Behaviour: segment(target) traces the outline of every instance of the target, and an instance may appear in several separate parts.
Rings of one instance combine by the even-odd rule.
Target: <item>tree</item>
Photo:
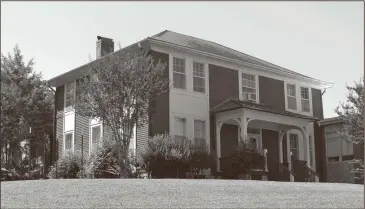
[[[128,159],[128,150],[134,126],[139,126],[147,122],[149,106],[149,101],[153,98],[169,90],[169,80],[165,73],[166,64],[155,60],[144,51],[140,51],[131,56],[131,53],[115,54],[111,56],[106,56],[101,59],[97,60],[89,65],[91,75],[84,77],[77,82],[77,92],[76,113],[91,118],[99,118],[111,133],[112,139],[116,144],[118,152],[118,157],[120,172],[120,178],[127,175],[122,170],[126,171],[126,159]]]
[[[5,165],[13,167],[20,161],[16,158],[20,153],[24,152],[21,148],[20,144],[26,137],[29,131],[29,127],[38,132],[41,136],[35,138],[34,143],[40,142],[44,143],[47,138],[45,134],[52,124],[53,96],[53,92],[48,89],[46,83],[42,78],[41,73],[36,73],[33,68],[34,62],[32,58],[26,65],[23,56],[17,44],[13,50],[13,54],[8,53],[8,55],[1,54],[1,120],[0,139],[2,148],[1,153],[5,158]]]
[[[339,106],[335,110],[344,124],[343,126],[343,130],[339,131],[346,141],[356,144],[360,145],[362,148],[364,145],[364,107],[365,109],[364,100],[364,79],[362,78],[359,83],[355,82],[353,86],[346,85],[346,88],[348,91],[346,102],[341,102]],[[351,172],[360,174],[363,179],[364,173],[364,164],[363,160],[355,159],[355,162],[360,164],[360,166]]]

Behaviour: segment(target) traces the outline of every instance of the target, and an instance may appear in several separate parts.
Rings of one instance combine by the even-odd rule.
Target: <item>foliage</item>
[[[171,136],[167,134],[162,134],[152,137],[148,142],[148,146],[140,156],[140,162],[139,166],[146,170],[149,173],[151,173],[152,177],[159,178],[176,178],[174,177],[182,178],[190,170],[200,171],[205,168],[209,168],[214,160],[209,153],[208,149],[204,147],[199,147],[191,144],[189,140],[176,140]]]
[[[15,46],[12,54],[5,55],[1,53],[1,120],[0,137],[2,160],[3,165],[9,168],[13,168],[20,164],[20,156],[23,151],[19,143],[29,136],[27,136],[30,127],[39,133],[46,133],[48,129],[52,126],[53,92],[47,88],[46,81],[42,79],[41,73],[36,73],[33,68],[34,66],[33,58],[26,64],[18,46]],[[43,134],[41,136],[33,137],[34,143],[47,141]]]
[[[365,108],[364,101],[364,79],[362,78],[359,83],[355,81],[353,86],[346,85],[346,89],[348,90],[347,98],[345,102],[341,102],[339,106],[335,110],[339,117],[343,122],[343,130],[339,131],[346,141],[356,144],[360,145],[362,148],[364,145],[364,113]],[[351,172],[358,174],[364,179],[364,164],[363,159],[355,159],[354,163],[361,165]]]
[[[111,141],[105,140],[102,145],[91,153],[89,157],[84,166],[84,173],[83,178],[116,178],[120,177],[120,170],[128,173],[126,173],[121,176],[127,177],[133,177],[132,167],[130,166],[132,157],[128,158],[128,161],[124,164],[128,168],[120,169],[119,167],[118,158],[118,154],[116,149],[115,142]]]
[[[147,122],[147,118],[149,107],[149,101],[154,97],[166,92],[169,88],[169,81],[167,76],[165,76],[165,68],[166,64],[155,60],[145,52],[141,51],[134,54],[133,56],[121,50],[111,56],[106,56],[101,58],[90,64],[91,75],[80,79],[77,83],[77,94],[76,111],[80,114],[88,117],[99,118],[112,133],[112,139],[116,142],[118,154],[119,169],[128,168],[123,165],[126,161],[131,137],[133,133],[133,129],[136,125],[139,126]],[[119,171],[120,175],[128,172]]]
[[[85,162],[85,160],[82,160],[81,156],[79,153],[67,152],[59,158],[55,165],[51,166],[48,176],[51,179],[74,179],[79,177],[79,173],[83,168],[82,162]]]
[[[250,144],[251,142],[246,138],[240,140],[236,150],[235,150],[225,159],[231,163],[226,163],[231,165],[226,168],[224,172],[226,176],[231,178],[235,178],[242,174],[250,174],[251,169],[263,169],[264,167],[265,160],[263,155],[255,149],[250,148]]]

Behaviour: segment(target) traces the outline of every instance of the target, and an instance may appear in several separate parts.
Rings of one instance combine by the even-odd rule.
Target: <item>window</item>
[[[308,138],[309,142],[309,148],[310,166],[313,166],[314,165],[313,150],[313,144],[312,137],[310,134]]]
[[[101,142],[101,125],[96,125],[98,126],[93,126],[91,129],[91,151],[94,151],[98,147]]]
[[[302,112],[310,112],[310,108],[309,93],[309,89],[305,87],[301,87],[300,89],[301,95],[301,104]]]
[[[193,91],[198,92],[205,93],[205,80],[204,65],[203,63],[193,62]]]
[[[175,117],[174,122],[174,138],[182,143],[185,138],[186,140],[186,119],[184,118]]]
[[[184,59],[176,58],[174,56],[173,61],[173,86],[174,88],[185,89],[186,87],[185,70],[185,61]]]
[[[75,86],[75,82],[73,81],[66,84],[66,96],[65,100],[66,99],[65,103],[66,111],[72,109],[74,103],[74,99],[75,93],[74,95]]]
[[[205,121],[198,120],[194,120],[194,141],[197,146],[201,147],[205,147]]]
[[[296,86],[292,84],[287,84],[287,99],[288,109],[295,110],[297,110],[296,92]]]
[[[253,75],[242,73],[242,98],[243,100],[256,101],[256,83],[255,76]]]
[[[296,134],[289,134],[290,144],[290,150],[295,159],[299,159],[299,154],[298,150],[299,152],[298,145],[298,135]]]
[[[66,133],[65,136],[65,151],[72,150],[73,145],[72,147],[73,138],[73,134],[72,132],[70,133]]]
[[[339,157],[337,156],[335,157],[328,157],[328,163],[337,162],[339,162]]]

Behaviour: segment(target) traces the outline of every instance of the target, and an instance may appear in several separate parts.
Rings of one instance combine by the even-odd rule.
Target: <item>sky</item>
[[[35,63],[35,70],[42,73],[44,79],[49,79],[86,63],[96,55],[96,36],[102,36],[114,39],[117,50],[119,45],[124,47],[167,29],[176,32],[216,42],[226,46],[286,68],[314,78],[333,83],[333,87],[327,90],[323,97],[324,118],[335,116],[334,109],[340,102],[345,100],[345,83],[352,84],[364,76],[364,2],[216,2],[194,2],[190,1],[182,2],[96,2],[92,1],[78,2],[5,2],[1,1],[1,52],[6,55],[18,44],[26,60],[34,57]]]

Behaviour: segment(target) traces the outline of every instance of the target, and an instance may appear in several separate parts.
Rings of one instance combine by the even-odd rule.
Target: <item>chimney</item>
[[[99,36],[97,36],[96,49],[96,59],[100,58],[101,57],[110,53],[114,52],[114,43],[113,39],[103,37]]]

